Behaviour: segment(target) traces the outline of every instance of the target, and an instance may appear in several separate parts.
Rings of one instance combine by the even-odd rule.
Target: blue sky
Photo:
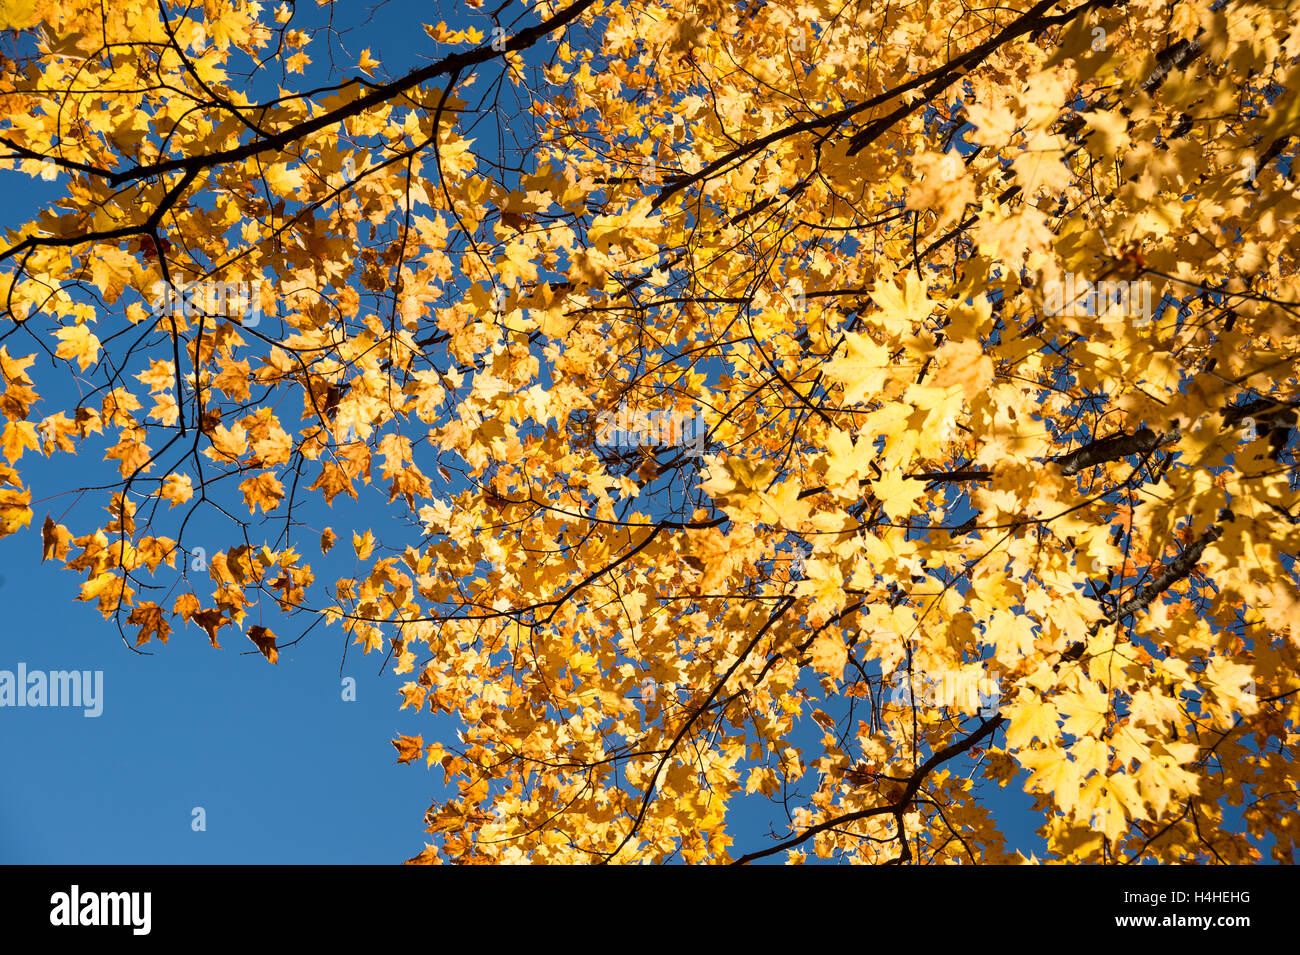
[[[166,647],[151,642],[146,655],[131,652],[92,604],[75,601],[80,579],[52,562],[40,564],[40,525],[47,513],[81,532],[102,501],[47,493],[88,483],[88,447],[81,457],[22,458],[25,484],[33,488],[33,526],[0,542],[0,670],[90,670],[103,672],[103,712],[91,719],[75,708],[0,708],[0,753],[6,761],[6,785],[0,788],[0,863],[392,863],[410,857],[424,845],[422,814],[441,789],[441,771],[397,764],[390,740],[399,734],[452,737],[450,722],[398,711],[398,687],[411,677],[394,675],[378,654],[363,658],[338,626],[317,626],[272,666],[232,630],[215,651],[196,627],[175,632]],[[317,500],[296,516],[304,523],[294,541],[322,582],[349,575],[356,566],[349,542],[352,528],[374,527],[378,538],[401,549],[419,534],[396,519],[381,490],[370,486],[356,503],[339,496],[332,509]],[[347,53],[334,52],[345,76],[364,47],[396,76],[436,53],[418,23],[464,24],[453,11],[425,4],[390,2],[376,7],[340,3],[335,19],[361,24],[343,35]],[[4,227],[17,228],[60,191],[64,180],[47,184],[18,173],[0,172]],[[1006,825],[1011,847],[1041,851],[1027,797],[1013,786],[995,794],[989,805]],[[761,847],[769,825],[778,823],[767,803],[751,802],[740,809],[733,832],[738,852]],[[75,401],[72,382],[57,384],[46,359],[31,369],[45,402],[34,412],[41,417]],[[230,528],[206,514],[189,526],[184,544],[218,550],[231,545]],[[311,617],[285,618],[268,607],[259,621],[276,632],[282,645],[304,633]],[[306,89],[325,74],[324,38],[309,48],[317,66],[288,86]],[[329,559],[321,560],[314,542],[328,523],[342,538]],[[325,14],[311,4],[300,4],[300,18],[315,23]],[[356,701],[344,701],[341,676],[356,680]],[[494,122],[477,128],[480,149],[496,135]],[[802,734],[812,746],[820,732],[810,720]],[[256,86],[273,90],[279,78],[266,72]],[[178,585],[180,569],[158,579],[163,587]],[[204,811],[205,831],[193,829],[196,808]],[[10,353],[32,352],[11,338]],[[256,530],[273,539],[275,524]]]

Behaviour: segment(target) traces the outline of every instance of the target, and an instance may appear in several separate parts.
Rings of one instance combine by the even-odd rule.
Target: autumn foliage
[[[455,24],[426,24],[423,66],[394,72],[334,34],[364,3],[308,12],[235,0],[174,4],[9,0],[0,5],[0,163],[8,189],[38,182],[56,197],[0,242],[1,533],[34,535],[133,648],[191,636],[276,659],[285,637],[320,621],[404,674],[397,756],[446,780],[413,861],[575,863],[805,861],[988,863],[1029,861],[1000,829],[999,789],[1026,789],[1041,817],[1039,862],[1292,862],[1300,832],[1293,759],[1300,692],[1295,409],[1300,402],[1295,156],[1300,108],[1300,7],[1235,0],[1016,0],[1009,5],[585,0],[469,7]],[[317,569],[350,549],[347,577],[329,580]],[[383,526],[343,516],[369,500]]]

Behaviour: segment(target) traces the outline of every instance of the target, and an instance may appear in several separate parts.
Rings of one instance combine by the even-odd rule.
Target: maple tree
[[[332,27],[300,28],[294,9],[232,0],[138,5],[19,0],[1,5],[0,150],[5,175],[54,182],[60,197],[3,241],[1,535],[41,525],[42,555],[84,578],[80,591],[138,647],[192,624],[216,645],[247,639],[273,663],[295,617],[340,627],[363,651],[392,653],[410,733],[394,741],[400,760],[440,768],[451,793],[430,806],[421,862],[800,862],[811,856],[869,863],[1017,862],[990,802],[1008,784],[1032,794],[1049,862],[1290,862],[1300,835],[1291,747],[1297,744],[1297,250],[1300,11],[1294,3],[1024,0],[1008,5],[583,0],[467,10],[465,23],[428,25],[431,60],[392,77],[366,49],[345,69]],[[373,486],[406,531],[318,522]],[[228,537],[196,563],[186,524],[212,511]],[[332,583],[315,574],[334,546],[354,550],[355,571]],[[52,502],[70,491],[108,512],[65,519]],[[735,835],[741,810],[768,819],[772,837]],[[435,713],[451,714],[460,732],[426,743]],[[70,462],[38,480],[24,474],[40,457]],[[612,421],[643,439],[606,441]]]

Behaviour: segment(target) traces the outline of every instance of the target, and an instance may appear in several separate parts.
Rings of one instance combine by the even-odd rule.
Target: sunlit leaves
[[[1046,22],[1022,5],[989,17],[958,5],[600,4],[539,31],[524,55],[496,50],[490,16],[426,27],[431,57],[460,57],[417,83],[378,60],[372,40],[346,63],[396,84],[389,97],[333,68],[293,11],[240,3],[174,16],[175,46],[155,14],[63,0],[32,10],[49,21],[29,64],[0,66],[10,175],[44,177],[61,199],[11,232],[0,288],[12,335],[0,348],[0,534],[27,528],[40,501],[42,557],[77,573],[81,599],[155,651],[184,631],[277,662],[283,634],[321,620],[363,653],[391,654],[405,732],[394,741],[400,761],[438,770],[422,862],[731,861],[771,844],[734,812],[742,793],[795,848],[784,860],[1011,862],[992,794],[1005,784],[1034,794],[1048,861],[1245,859],[1294,851],[1291,795],[1261,809],[1257,792],[1287,793],[1296,713],[1296,329],[1294,124],[1295,12],[1063,8]],[[284,88],[270,97],[242,77],[262,57]],[[1224,819],[1223,806],[1247,806],[1240,829],[1187,822]],[[161,281],[186,291],[177,302],[154,301]]]

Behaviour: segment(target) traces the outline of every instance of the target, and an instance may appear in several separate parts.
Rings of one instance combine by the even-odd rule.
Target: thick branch
[[[1096,440],[1064,455],[1058,456],[1050,460],[1060,465],[1064,474],[1069,476],[1096,465],[1121,459],[1131,454],[1149,452],[1171,440],[1171,436],[1154,432],[1147,428],[1142,428],[1131,435],[1123,432]]]
[[[1104,623],[1112,623],[1127,615],[1135,613],[1147,607],[1153,600],[1179,581],[1189,576],[1206,547],[1222,535],[1222,528],[1216,525],[1206,530],[1196,541],[1189,545],[1173,560],[1162,569],[1149,584],[1132,597],[1107,614],[1105,620],[1093,625],[1092,633],[1096,633]]]
[[[1043,26],[1067,22],[1086,10],[1113,6],[1116,0],[1092,0],[1071,11],[1054,17],[1043,16],[1058,0],[1041,0],[995,36],[969,51],[938,67],[859,103],[849,105],[829,115],[796,123],[739,146],[691,174],[666,184],[651,204],[656,210],[674,194],[713,175],[734,162],[792,135],[823,129],[832,130],[859,113],[882,105],[906,93],[926,87],[925,94],[911,104],[897,108],[889,115],[872,123],[855,135],[849,153],[855,153],[904,115],[925,104],[933,96],[950,86],[1007,42]]]
[[[442,75],[452,75],[510,52],[527,49],[548,33],[569,23],[594,4],[597,0],[579,0],[547,20],[523,30],[508,39],[499,51],[490,45],[452,54],[389,83],[375,87],[352,102],[274,135],[252,141],[234,148],[213,153],[180,158],[111,174],[108,180],[115,185],[152,177],[178,170],[195,171],[220,164],[238,162],[264,152],[282,150],[291,143],[393,99],[427,81]]]

